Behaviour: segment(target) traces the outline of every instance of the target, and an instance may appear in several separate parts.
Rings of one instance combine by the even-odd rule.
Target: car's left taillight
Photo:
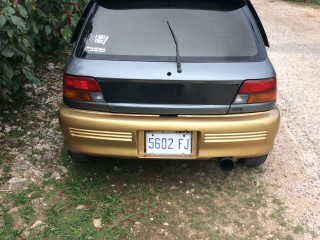
[[[86,101],[90,101],[99,102],[104,101],[104,99],[102,95],[101,90],[97,82],[94,78],[88,77],[73,76],[73,75],[64,74],[63,81],[63,94],[64,98],[72,99],[73,100]]]
[[[272,77],[274,78],[261,79],[257,80],[247,80],[243,82],[234,101],[234,104],[247,104],[262,103],[275,101],[277,97],[277,84],[276,77]]]

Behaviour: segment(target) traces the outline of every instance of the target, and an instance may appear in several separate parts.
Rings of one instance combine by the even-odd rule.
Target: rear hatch
[[[96,78],[100,86],[105,102],[106,110],[114,112],[168,114],[223,114],[227,113],[237,93],[240,86],[244,80],[270,77],[274,72],[266,70],[266,58],[264,50],[254,32],[249,19],[244,10],[245,6],[242,1],[200,1],[195,3],[191,1],[149,2],[125,1],[110,2],[95,4],[92,13],[85,26],[75,52],[75,57],[65,69],[68,74],[87,76]],[[178,73],[178,63],[181,63],[182,72]]]

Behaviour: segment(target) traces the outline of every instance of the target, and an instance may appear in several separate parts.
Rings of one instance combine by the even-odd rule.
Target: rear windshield
[[[243,5],[239,3],[212,3],[199,1],[194,3],[180,1],[160,2],[136,2],[118,1],[98,4],[88,20],[81,37],[76,53],[77,57],[88,59],[123,60],[144,61],[176,61],[176,45],[168,24],[168,21],[178,41],[180,55],[183,62],[249,61],[260,60],[262,56],[258,46],[256,38],[249,21],[242,10]]]

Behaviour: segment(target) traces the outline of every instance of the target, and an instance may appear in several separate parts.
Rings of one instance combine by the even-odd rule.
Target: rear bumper
[[[239,158],[264,155],[269,153],[273,148],[275,138],[279,128],[280,120],[280,114],[278,108],[265,112],[230,115],[207,115],[203,116],[195,115],[183,115],[176,117],[161,117],[157,115],[118,114],[102,112],[73,109],[61,105],[59,120],[64,139],[65,147],[71,151],[90,155],[114,157],[143,158],[184,159],[208,159],[216,157],[232,157]],[[191,156],[173,156],[157,157],[146,155],[144,150],[145,142],[145,131],[191,131],[193,134],[193,147]]]

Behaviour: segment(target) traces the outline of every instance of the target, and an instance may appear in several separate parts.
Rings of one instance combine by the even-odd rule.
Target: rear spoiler
[[[254,18],[259,29],[263,40],[266,47],[270,47],[270,45],[265,31],[261,21],[257,13],[250,0],[244,0]]]
[[[228,2],[243,3],[247,5],[251,13],[252,14],[259,29],[263,40],[266,47],[270,47],[268,39],[266,33],[258,15],[252,4],[250,0],[208,0],[208,2],[215,2],[213,1],[222,2]],[[105,1],[116,2],[120,0],[90,0],[90,1],[86,7],[81,17],[80,18],[78,23],[71,38],[70,43],[75,43],[77,40],[79,34],[92,7],[95,3]],[[121,0],[123,1],[127,1],[131,2],[134,0]],[[139,0],[139,2],[147,1],[149,0]],[[169,2],[172,0],[166,0]],[[176,1],[181,1],[179,0],[173,0]]]

